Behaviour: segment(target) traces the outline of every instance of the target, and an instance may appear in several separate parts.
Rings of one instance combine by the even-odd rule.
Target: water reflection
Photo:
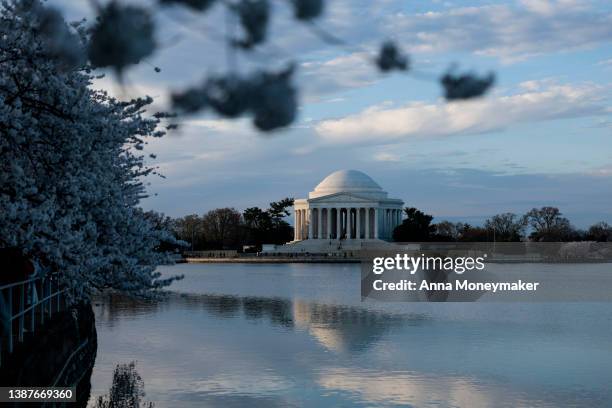
[[[169,297],[154,301],[136,301],[118,296],[95,299],[100,351],[92,379],[92,396],[107,394],[115,364],[136,359],[147,383],[147,397],[158,407],[209,407],[375,406],[498,407],[508,406],[557,407],[612,406],[612,393],[609,387],[612,363],[611,328],[612,311],[607,304],[560,305],[514,304],[388,304],[359,301],[360,271],[337,266],[280,265],[268,268],[257,265],[182,265],[173,274],[186,272],[186,279],[177,283]]]
[[[415,314],[401,315],[369,310],[357,307],[320,304],[296,301],[293,309],[295,322],[299,327],[306,328],[325,348],[338,352],[360,352],[365,350],[371,345],[375,343],[386,333],[393,328],[409,324],[418,325],[428,319],[425,315]]]
[[[99,318],[112,326],[120,319],[157,313],[175,308],[191,311],[203,310],[213,316],[224,319],[243,318],[249,321],[263,320],[274,326],[289,329],[307,330],[323,346],[332,351],[341,352],[361,352],[373,344],[392,328],[404,325],[418,325],[429,319],[423,314],[396,314],[370,310],[365,308],[277,298],[205,294],[180,294],[171,292],[162,298],[154,300],[138,300],[115,294],[95,299]]]
[[[357,372],[343,368],[332,368],[321,373],[318,382],[325,389],[336,392],[344,392],[349,394],[359,401],[363,401],[371,405],[394,405],[419,407],[440,405],[455,407],[512,407],[521,406],[554,407],[554,404],[527,398],[519,393],[511,394],[490,384],[479,384],[468,378],[445,376],[430,377],[403,372],[395,373],[382,372],[377,370],[364,370]]]

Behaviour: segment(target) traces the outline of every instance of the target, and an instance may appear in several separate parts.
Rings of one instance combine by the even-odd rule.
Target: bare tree
[[[204,227],[202,218],[196,214],[192,214],[181,218],[179,218],[174,221],[173,230],[178,239],[182,240],[189,243],[189,247],[192,251],[200,249],[206,239],[204,233]]]
[[[240,241],[242,218],[241,213],[232,208],[219,208],[208,212],[202,219],[204,233],[209,244],[220,249],[235,247]]]
[[[494,239],[497,241],[513,242],[520,241],[523,236],[526,225],[525,219],[520,217],[513,213],[508,212],[506,213],[498,214],[486,220],[484,225],[486,229],[491,230],[494,235]]]
[[[600,242],[608,242],[612,241],[612,226],[605,222],[600,222],[592,225],[589,229],[586,235],[587,240],[592,240]]]
[[[555,207],[546,206],[539,209],[535,208],[526,213],[522,220],[533,229],[530,238],[535,241],[565,241],[577,239],[578,232],[571,226],[569,219],[563,217],[559,209]]]
[[[435,224],[435,241],[458,241],[460,237],[461,223],[454,223],[446,220]]]

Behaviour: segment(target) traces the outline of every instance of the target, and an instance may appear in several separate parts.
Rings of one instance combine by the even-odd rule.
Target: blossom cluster
[[[141,179],[156,170],[144,164],[144,157],[138,153],[148,138],[163,136],[158,129],[159,118],[145,116],[145,109],[152,101],[150,97],[124,102],[118,101],[103,91],[90,89],[92,77],[83,70],[67,69],[63,47],[50,47],[57,39],[47,33],[66,31],[62,35],[83,49],[78,27],[69,27],[48,12],[36,1],[4,3],[0,20],[0,247],[17,247],[48,270],[58,271],[73,300],[88,297],[93,292],[107,288],[143,295],[168,284],[172,279],[162,279],[156,271],[156,265],[171,261],[170,255],[158,250],[161,243],[175,240],[167,231],[154,227],[138,204],[146,193]]]

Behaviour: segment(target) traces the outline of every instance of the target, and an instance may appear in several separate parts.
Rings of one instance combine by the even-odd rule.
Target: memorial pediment
[[[310,203],[336,203],[340,202],[363,203],[372,203],[377,201],[370,198],[365,197],[361,197],[357,195],[346,193],[337,193],[315,198],[307,200]]]

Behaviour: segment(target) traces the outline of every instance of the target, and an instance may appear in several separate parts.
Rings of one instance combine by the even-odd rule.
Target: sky
[[[392,196],[441,219],[479,224],[489,216],[503,212],[523,213],[536,206],[555,205],[581,229],[597,221],[612,221],[612,2],[606,1],[551,0],[471,1],[328,0],[324,17],[316,21],[317,28],[342,39],[347,46],[331,45],[316,34],[317,30],[293,20],[287,2],[275,1],[268,43],[249,55],[230,53],[224,43],[228,19],[219,4],[203,14],[176,7],[154,7],[158,50],[150,59],[129,70],[121,86],[111,73],[94,84],[121,98],[149,95],[155,98],[155,109],[167,109],[170,93],[200,83],[210,74],[280,68],[292,60],[298,65],[296,84],[300,92],[300,118],[287,130],[263,134],[254,129],[248,118],[227,121],[208,112],[181,119],[179,129],[149,144],[145,150],[156,155],[155,163],[166,178],[148,178],[150,196],[142,206],[174,216],[205,212],[218,207],[266,207],[269,202],[287,197],[304,198],[327,174],[340,169],[364,170]],[[458,71],[495,72],[498,79],[493,90],[483,98],[467,102],[445,103],[436,79],[453,65]],[[408,73],[380,74],[371,62],[381,42],[391,38],[410,56],[412,70]],[[68,20],[92,19],[91,1],[49,0],[48,4],[61,9]],[[153,3],[133,0],[134,4]]]

